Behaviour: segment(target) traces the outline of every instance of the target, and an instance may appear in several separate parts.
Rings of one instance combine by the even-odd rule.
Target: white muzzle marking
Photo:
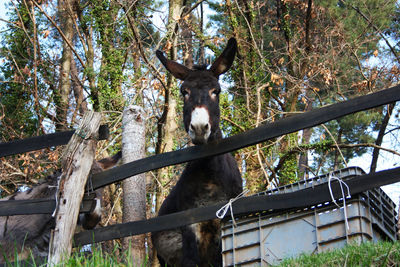
[[[201,144],[206,143],[210,135],[211,131],[211,126],[209,120],[209,114],[207,109],[203,107],[196,107],[192,112],[191,116],[191,120],[188,133],[194,144]]]

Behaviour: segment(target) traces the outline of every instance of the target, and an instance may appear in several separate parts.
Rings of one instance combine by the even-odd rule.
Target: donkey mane
[[[201,65],[193,65],[192,69],[195,70],[207,70],[208,65],[207,64],[203,64]]]

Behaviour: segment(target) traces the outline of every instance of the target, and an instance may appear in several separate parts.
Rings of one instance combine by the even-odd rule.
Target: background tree
[[[0,137],[2,142],[74,128],[85,110],[100,111],[111,130],[111,140],[99,142],[98,157],[104,157],[120,149],[122,128],[121,117],[123,108],[129,104],[141,105],[147,113],[146,154],[161,153],[189,146],[181,121],[182,102],[178,88],[180,82],[164,72],[154,54],[156,48],[165,51],[169,58],[191,66],[195,64],[209,64],[221,51],[227,40],[233,36],[238,40],[239,52],[231,71],[222,77],[224,89],[221,95],[223,135],[228,136],[251,129],[261,124],[389,87],[399,83],[399,7],[397,1],[371,0],[305,1],[293,0],[239,0],[213,1],[172,0],[168,1],[72,0],[7,0],[7,16],[0,19],[6,28],[0,34]],[[371,158],[370,172],[383,168],[379,160],[388,149],[387,139],[392,149],[398,146],[398,105],[388,105],[333,121],[321,126],[286,135],[267,142],[240,150],[234,153],[243,174],[245,186],[255,192],[343,167],[354,159]],[[60,151],[53,148],[0,159],[0,190],[2,195],[11,193],[24,184],[35,184],[38,178],[56,168]],[[147,173],[147,211],[149,217],[155,213],[179,176],[182,166],[174,166]],[[109,186],[106,192],[106,214],[102,226],[122,221],[122,189],[120,183]],[[108,242],[108,248],[113,248],[118,241]]]
[[[368,64],[369,59],[378,57],[382,37],[381,32],[391,24],[395,1],[354,1],[350,2],[314,1],[228,1],[222,6],[217,3],[211,6],[218,12],[225,12],[225,16],[214,16],[215,22],[225,33],[229,31],[239,39],[239,61],[231,75],[235,85],[229,92],[234,102],[234,108],[229,110],[226,126],[231,132],[239,131],[251,128],[263,121],[273,121],[297,112],[302,112],[321,106],[384,88],[398,81],[393,75],[386,75],[389,66],[384,64]],[[329,123],[324,127],[303,130],[299,133],[287,135],[265,144],[241,150],[245,161],[247,184],[254,190],[260,190],[273,184],[281,185],[309,175],[309,172],[316,174],[341,167],[352,158],[363,155],[375,138],[373,129],[382,119],[382,109],[376,109],[371,111],[357,114]],[[334,145],[334,144],[359,144],[357,149]],[[368,14],[368,20],[359,14]]]

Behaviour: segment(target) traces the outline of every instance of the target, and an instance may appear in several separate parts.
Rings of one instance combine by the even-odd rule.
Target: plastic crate
[[[232,226],[231,221],[224,221],[222,225],[222,252],[224,266],[267,266],[279,263],[282,259],[297,256],[303,253],[317,253],[331,249],[339,248],[350,242],[358,242],[384,240],[396,240],[396,232],[397,234],[395,203],[379,188],[355,195],[346,200],[347,215],[349,226],[349,230],[345,227],[344,208],[339,208],[330,201],[306,208],[281,212],[263,212],[242,217],[236,220],[237,227]],[[257,194],[274,194],[291,192],[327,182],[329,175],[323,175]],[[333,173],[334,176],[339,177],[345,180],[356,175],[361,175],[365,173],[361,168],[351,167]]]

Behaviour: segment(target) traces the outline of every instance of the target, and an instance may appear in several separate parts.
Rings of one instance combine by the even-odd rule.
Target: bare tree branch
[[[52,24],[57,30],[63,39],[73,52],[81,64],[83,68],[86,68],[86,65],[77,52],[73,46],[70,42],[66,37],[62,31],[58,26],[56,23],[43,9],[35,0],[32,0],[32,1],[36,7],[38,7],[40,10]]]
[[[129,25],[132,31],[136,44],[138,45],[139,51],[143,59],[148,66],[154,71],[156,75],[155,75],[166,91],[168,89],[161,78],[161,75],[158,70],[154,65],[153,63],[149,61],[146,55],[141,42],[138,29],[137,28],[128,13],[126,8],[122,3],[118,1],[118,3],[122,8],[123,9],[128,20]]]
[[[339,152],[341,157],[342,157],[342,159],[346,166],[347,168],[347,161],[346,161],[344,156],[340,149],[340,147],[332,134],[329,130],[325,125],[326,124],[321,124],[321,125],[330,136],[333,141],[335,146],[337,147],[338,151]]]
[[[183,18],[188,15],[195,9],[203,2],[206,0],[199,0],[191,6],[186,12],[181,15],[181,18]]]

